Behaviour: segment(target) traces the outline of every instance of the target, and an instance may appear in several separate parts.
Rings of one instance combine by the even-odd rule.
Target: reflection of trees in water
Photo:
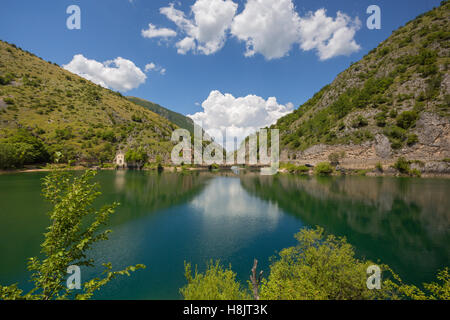
[[[122,223],[130,219],[147,215],[150,213],[184,203],[190,200],[204,188],[206,181],[210,179],[210,175],[206,173],[193,172],[191,173],[161,173],[142,171],[117,171],[114,177],[113,183],[108,186],[108,191],[104,194],[108,201],[117,201],[122,204],[117,210],[119,214],[112,216],[112,224]]]
[[[410,280],[419,282],[432,279],[431,274],[440,268],[449,264],[450,216],[448,208],[450,204],[449,193],[450,181],[438,179],[412,179],[355,177],[317,178],[286,176],[277,176],[271,177],[255,175],[242,176],[241,183],[247,191],[267,200],[276,201],[286,212],[297,216],[309,225],[320,225],[333,234],[346,236],[360,254],[372,259],[380,258],[384,262],[389,264]]]

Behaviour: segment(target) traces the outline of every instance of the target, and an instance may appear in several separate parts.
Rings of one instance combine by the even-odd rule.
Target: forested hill
[[[131,101],[148,109],[154,112],[167,119],[171,122],[177,125],[181,128],[188,130],[192,135],[194,132],[194,124],[193,120],[179,113],[172,111],[152,102],[140,98],[134,97],[126,97]]]
[[[394,32],[390,37],[368,53],[361,61],[353,64],[331,83],[323,88],[308,101],[292,113],[282,118],[273,126],[280,129],[282,144],[282,160],[298,162],[303,161],[314,162],[326,160],[333,153],[341,153],[344,163],[357,162],[373,165],[376,161],[389,161],[400,156],[421,160],[439,160],[450,157],[450,124],[449,117],[450,97],[449,93],[450,31],[450,3],[444,0],[439,7],[419,16]]]
[[[101,161],[106,162],[113,160],[117,150],[142,147],[152,159],[158,155],[167,158],[173,145],[170,141],[172,130],[178,126],[161,116],[128,100],[119,93],[104,88],[69,72],[54,64],[43,60],[11,44],[0,41],[0,135],[1,161],[17,161],[13,166],[30,163],[53,161],[56,153],[62,162],[70,160],[93,162]]]

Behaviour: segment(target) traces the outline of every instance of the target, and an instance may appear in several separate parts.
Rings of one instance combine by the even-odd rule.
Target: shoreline
[[[401,173],[392,168],[389,168],[382,172],[375,170],[367,170],[347,168],[343,170],[336,170],[327,176],[354,176],[377,177],[395,177],[399,178],[406,177],[413,177],[413,176]],[[218,170],[209,170],[207,166],[185,168],[181,167],[168,166],[163,168],[163,171],[173,173],[180,173],[188,171],[190,172],[197,171],[204,171],[218,173],[232,170],[222,168]],[[52,168],[21,168],[23,169],[4,170],[0,170],[0,175],[24,173],[45,172],[50,172]],[[118,170],[125,171],[133,171],[133,169],[98,168],[91,168],[80,166],[75,166],[73,167],[67,167],[64,169],[71,171],[81,171],[90,169],[100,171],[114,171]],[[415,178],[439,178],[450,179],[450,173],[442,172],[444,173],[426,172],[422,172],[420,177]],[[311,168],[311,172],[300,173],[290,172],[284,168],[279,168],[277,174],[296,176],[317,176]],[[157,169],[151,168],[152,169],[145,168],[137,171],[157,171]]]

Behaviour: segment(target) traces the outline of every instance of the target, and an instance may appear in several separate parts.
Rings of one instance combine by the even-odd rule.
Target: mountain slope
[[[324,87],[309,100],[292,113],[282,118],[272,127],[280,129],[282,154],[281,159],[286,161],[315,163],[321,161],[327,161],[331,154],[340,153],[344,163],[358,167],[373,166],[377,161],[390,162],[395,158],[401,156],[418,160],[440,160],[450,157],[450,98],[449,91],[450,5],[448,1],[443,1],[440,7],[418,17],[399,29],[362,59],[337,76],[331,84]]]
[[[52,160],[57,152],[61,152],[63,161],[72,160],[93,162],[113,160],[118,149],[136,148],[142,146],[152,159],[159,155],[167,159],[173,145],[170,140],[172,130],[178,127],[166,119],[143,107],[129,101],[119,93],[106,89],[69,72],[54,64],[45,61],[13,45],[0,41],[0,141],[5,149],[8,143],[21,143],[27,139],[43,145],[48,152],[48,160]],[[25,163],[34,161],[27,159]]]
[[[193,120],[179,113],[172,111],[152,102],[140,98],[134,97],[127,97],[127,99],[134,103],[142,106],[163,117],[167,119],[171,122],[177,125],[181,128],[188,130],[192,135],[194,132],[194,125]]]

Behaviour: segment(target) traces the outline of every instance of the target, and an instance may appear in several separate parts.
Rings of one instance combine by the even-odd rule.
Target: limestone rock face
[[[386,159],[391,157],[392,153],[391,145],[389,139],[385,136],[381,134],[377,134],[375,137],[375,147],[376,155],[381,158]]]
[[[302,164],[309,163],[314,164],[339,157],[339,168],[352,169],[373,169],[381,165],[388,170],[401,156],[413,165],[422,164],[416,168],[423,173],[447,173],[449,169],[450,149],[450,73],[448,69],[448,59],[450,52],[448,37],[441,37],[447,31],[450,18],[450,2],[444,0],[441,5],[393,32],[391,36],[361,59],[342,72],[329,84],[323,88],[291,114],[279,119],[274,127],[280,129],[281,147],[281,161]]]

